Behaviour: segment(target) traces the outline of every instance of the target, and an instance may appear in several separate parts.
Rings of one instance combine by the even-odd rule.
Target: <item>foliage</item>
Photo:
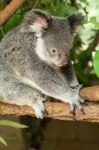
[[[26,128],[28,126],[15,122],[16,121],[4,120],[0,120],[0,126],[8,126],[16,128]],[[7,144],[3,137],[0,136],[0,143],[5,144],[3,145],[7,146]]]
[[[0,125],[13,127],[16,128],[26,128],[28,126],[24,125],[23,125],[19,123],[13,121],[7,120],[0,120]]]
[[[99,50],[99,49],[98,49],[97,48],[98,43],[99,45],[99,0],[86,0],[86,1],[84,0],[80,1],[78,0],[78,4],[79,3],[81,7],[80,7],[79,11],[86,15],[86,21],[84,25],[84,28],[81,33],[81,37],[82,41],[84,44],[82,50],[87,50],[91,53],[90,54],[92,58],[92,52],[97,50]],[[95,57],[93,58],[94,68],[95,71],[98,77],[99,77],[99,56],[98,54],[99,52],[97,52]],[[95,39],[96,35],[98,38],[98,39]],[[95,44],[94,46],[95,42],[97,42],[96,46]],[[87,33],[89,34],[86,34]]]
[[[7,144],[3,137],[0,136],[0,143],[5,144],[3,145],[7,146]]]
[[[93,61],[95,71],[98,77],[99,77],[99,49],[96,53],[96,54]]]

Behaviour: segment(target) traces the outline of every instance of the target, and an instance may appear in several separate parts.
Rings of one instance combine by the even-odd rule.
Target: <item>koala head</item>
[[[37,40],[36,43],[35,51],[36,53],[39,57],[41,59],[50,65],[53,66],[61,67],[67,64],[68,64],[68,59],[70,50],[72,46],[73,37],[77,27],[81,22],[83,20],[83,16],[79,13],[78,14],[74,14],[70,16],[62,18],[63,17],[58,17],[52,16],[46,13],[39,10],[31,10],[31,11],[27,13],[25,18],[22,24],[22,31],[25,32],[33,32],[35,35]]]

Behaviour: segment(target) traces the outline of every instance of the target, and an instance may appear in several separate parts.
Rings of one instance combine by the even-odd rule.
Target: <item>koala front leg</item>
[[[70,60],[69,60],[68,64],[62,68],[61,67],[61,71],[63,75],[68,82],[69,87],[74,89],[78,89],[78,95],[81,88],[82,88],[82,84],[79,84],[78,79],[77,79],[75,71],[73,65]],[[79,96],[80,102],[83,103],[84,103],[84,99]],[[71,108],[72,111],[74,109],[74,105],[73,108]],[[83,111],[83,110],[81,107],[82,111]]]
[[[76,76],[74,68],[70,60],[69,60],[68,64],[62,68],[61,67],[61,71],[64,76],[68,82],[69,86],[74,88],[79,86],[79,83]]]
[[[68,81],[65,79],[64,81],[61,77],[60,73],[52,68],[50,67],[45,67],[47,68],[43,69],[43,72],[39,74],[39,73],[36,72],[36,75],[34,71],[32,75],[33,82],[31,84],[40,91],[44,94],[51,97],[58,99],[64,102],[66,102],[70,104],[71,111],[74,111],[75,107],[76,106],[80,108],[81,109],[82,109],[82,105],[80,104],[83,100],[82,99],[79,95],[79,85],[78,87],[73,89],[74,88],[72,88],[68,85]]]
[[[44,95],[40,93],[40,92],[33,88],[28,85],[25,84],[21,82],[14,76],[10,74],[6,73],[4,73],[2,77],[0,79],[0,93],[4,100],[4,102],[12,104],[21,105],[19,106],[26,105],[27,105],[33,108],[35,112],[37,118],[42,118],[44,117],[44,113],[45,109],[43,103],[44,100],[46,100]]]

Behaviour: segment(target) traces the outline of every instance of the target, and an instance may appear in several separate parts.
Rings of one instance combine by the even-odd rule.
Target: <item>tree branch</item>
[[[46,101],[44,104],[46,109],[48,113],[47,117],[54,119],[65,120],[71,120],[86,121],[95,122],[99,122],[99,102],[98,104],[99,98],[99,86],[95,86],[91,87],[84,88],[80,91],[80,95],[83,97],[88,99],[87,105],[84,106],[85,112],[85,114],[83,114],[79,111],[81,110],[76,110],[76,116],[73,116],[69,113],[70,109],[68,104],[57,101],[52,102],[50,101]],[[28,106],[19,106],[8,104],[1,102],[0,105],[0,115],[7,115],[22,116],[26,115],[35,116],[34,112],[32,108]]]
[[[13,15],[14,12],[27,0],[13,0],[1,11],[0,12],[0,26],[12,15]]]

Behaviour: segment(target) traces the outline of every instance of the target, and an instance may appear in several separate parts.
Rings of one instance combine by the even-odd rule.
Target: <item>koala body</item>
[[[27,13],[21,24],[14,28],[9,32],[4,37],[0,44],[0,95],[4,97],[5,102],[20,105],[28,105],[32,107],[35,111],[37,118],[43,118],[43,114],[45,110],[43,105],[43,101],[46,100],[46,96],[52,97],[60,100],[64,102],[68,102],[70,105],[71,111],[73,111],[75,106],[76,106],[82,109],[80,102],[84,101],[79,97],[79,84],[75,75],[74,70],[69,58],[70,48],[71,50],[73,38],[76,28],[81,22],[83,18],[80,14],[75,14],[70,16],[66,18],[61,18],[53,16],[39,10],[32,10]],[[77,86],[78,88],[73,88]]]

